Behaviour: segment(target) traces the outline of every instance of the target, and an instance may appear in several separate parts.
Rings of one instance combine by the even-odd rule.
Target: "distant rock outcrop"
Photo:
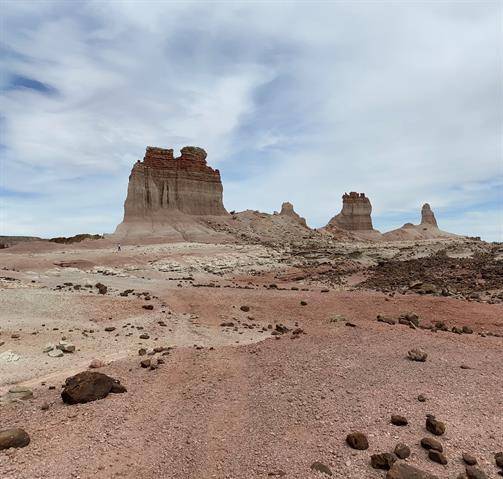
[[[174,158],[172,149],[147,147],[143,161],[139,161],[133,166],[129,179],[127,196],[124,206],[124,219],[116,231],[116,236],[153,234],[184,237],[184,232],[204,233],[205,228],[197,224],[197,219],[191,217],[227,215],[222,199],[223,189],[219,171],[208,166],[206,162],[207,155],[204,149],[191,146],[181,148],[181,157]]]
[[[435,216],[429,204],[425,203],[422,207],[421,212],[421,221],[419,225],[415,225],[409,222],[404,224],[401,228],[396,229],[383,234],[383,238],[390,241],[401,240],[420,240],[442,238],[455,238],[457,235],[446,232],[439,229],[437,223]]]
[[[292,204],[288,202],[284,202],[282,205],[281,210],[279,214],[280,216],[287,217],[292,219],[301,225],[307,228],[308,228],[305,218],[301,217],[298,213],[296,213]]]
[[[329,222],[326,228],[329,229],[332,227],[340,228],[349,231],[368,231],[373,230],[373,227],[371,217],[372,207],[369,198],[366,197],[364,193],[350,192],[349,194],[345,193],[342,198],[343,200],[343,206],[341,212],[332,218]]]
[[[425,203],[422,207],[421,214],[421,225],[431,225],[435,227],[438,227],[435,216],[429,204]]]

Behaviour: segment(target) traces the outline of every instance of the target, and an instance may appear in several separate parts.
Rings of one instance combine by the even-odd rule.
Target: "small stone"
[[[47,353],[55,348],[55,345],[51,343],[49,343],[45,345],[42,351],[44,352],[42,353]]]
[[[9,389],[8,393],[9,399],[11,399],[24,400],[33,398],[33,394],[32,390],[27,387],[23,386],[14,386]]]
[[[145,333],[143,333],[138,337],[141,339],[148,339],[150,338],[149,334]]]
[[[67,353],[71,353],[75,352],[76,348],[74,344],[63,341],[60,341],[56,348],[62,351]]]
[[[419,394],[417,398],[419,402],[425,402],[427,399],[425,395],[423,394]]]
[[[316,461],[309,467],[313,470],[323,473],[327,475],[332,476],[332,473],[328,466],[320,462]]]
[[[250,307],[245,305],[244,305],[240,307],[240,310],[244,312],[246,312],[250,311]]]
[[[301,299],[300,303],[302,306],[306,306],[308,303],[306,301],[302,300]]]
[[[396,462],[392,467],[386,474],[386,479],[438,479],[437,476],[428,473],[407,464],[403,462]]]
[[[408,423],[407,419],[403,416],[399,415],[392,415],[391,418],[391,424],[395,425],[396,426],[406,426]]]
[[[444,434],[446,428],[444,423],[435,419],[435,417],[431,415],[427,415],[426,424],[426,429],[431,433],[435,435],[439,436]]]
[[[408,353],[408,357],[411,361],[424,362],[426,361],[428,354],[423,350],[419,348],[414,348],[416,349],[409,350]]]
[[[49,408],[49,404],[46,402],[45,402],[41,405],[40,409],[44,411],[48,410]]]
[[[151,360],[149,359],[145,359],[141,361],[140,364],[142,368],[149,368],[151,365]]]
[[[494,456],[496,464],[499,468],[503,469],[503,452],[496,452]]]
[[[364,450],[368,449],[369,445],[366,435],[360,432],[354,432],[347,435],[346,440],[347,444],[352,448],[358,450]]]
[[[26,447],[30,442],[30,438],[28,434],[24,429],[18,428],[12,428],[14,429],[0,430],[0,450],[12,448],[19,448]]]
[[[468,465],[470,465],[472,466],[477,464],[477,460],[475,457],[468,453],[463,453],[462,456],[463,461]]]
[[[397,460],[397,458],[394,454],[390,453],[380,453],[378,454],[373,454],[371,457],[371,464],[374,469],[378,469],[389,470]]]
[[[100,368],[106,365],[105,364],[105,363],[99,359],[95,358],[90,363],[89,368],[94,369]]]
[[[424,449],[431,450],[436,450],[440,452],[443,452],[443,447],[441,443],[435,439],[430,437],[426,437],[422,439],[421,440],[421,445]]]
[[[484,471],[481,470],[474,466],[466,466],[465,470],[467,475],[468,479],[488,479],[488,478]]]
[[[112,326],[107,326],[109,327],[105,327],[104,330],[104,331],[109,332],[111,332],[115,330],[116,328]]]
[[[471,327],[467,326],[463,326],[462,331],[464,332],[462,333],[469,334],[473,334],[473,329]]]
[[[445,465],[447,464],[447,459],[443,453],[439,451],[431,449],[432,450],[429,450],[428,456],[431,460],[440,464]]]
[[[143,305],[142,308],[146,310],[152,310],[154,309],[153,305],[149,304],[147,305]]]
[[[57,358],[58,357],[62,357],[64,354],[62,350],[58,349],[55,349],[50,351],[49,350],[48,355],[49,357],[53,357]]]
[[[397,457],[401,459],[405,459],[410,456],[411,452],[409,447],[403,443],[398,443],[395,448],[394,452]]]

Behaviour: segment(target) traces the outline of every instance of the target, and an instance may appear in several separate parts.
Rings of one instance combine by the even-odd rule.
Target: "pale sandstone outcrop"
[[[372,209],[370,201],[365,195],[364,193],[350,192],[349,194],[345,193],[342,198],[343,200],[343,206],[341,212],[332,218],[327,225],[326,228],[335,227],[350,231],[358,231],[373,230],[371,215]]]
[[[421,214],[421,225],[431,225],[435,227],[438,227],[435,216],[429,204],[425,203],[422,207]]]
[[[292,204],[288,202],[284,202],[282,205],[281,210],[279,214],[280,216],[287,217],[292,219],[301,225],[307,228],[308,228],[305,218],[301,217],[294,209],[293,204]]]

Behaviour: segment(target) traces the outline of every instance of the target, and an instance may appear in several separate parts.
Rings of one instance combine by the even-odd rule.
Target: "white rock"
[[[59,349],[56,349],[49,351],[48,354],[49,357],[60,357],[64,355],[63,351]]]

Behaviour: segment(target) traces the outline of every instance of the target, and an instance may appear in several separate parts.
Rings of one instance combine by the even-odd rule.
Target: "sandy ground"
[[[46,250],[1,252],[0,313],[0,352],[11,351],[21,356],[18,361],[0,363],[0,395],[13,384],[30,385],[35,398],[0,406],[0,428],[22,427],[32,436],[29,447],[0,452],[0,478],[207,478],[328,477],[309,469],[314,460],[329,465],[335,478],[383,478],[385,473],[370,468],[370,454],[391,451],[399,441],[408,444],[413,452],[407,462],[447,479],[462,473],[461,452],[473,453],[489,477],[496,477],[493,454],[503,448],[503,337],[480,336],[481,331],[503,334],[503,305],[411,294],[390,296],[376,291],[354,291],[348,286],[329,287],[308,280],[291,281],[297,270],[281,253],[261,246],[180,244],[129,246],[119,255],[111,248],[63,246]],[[129,392],[89,404],[65,406],[60,399],[60,386],[69,375],[85,369],[94,357],[105,361],[108,365],[98,370],[120,379]],[[433,414],[446,423],[448,431],[441,438],[449,463],[445,467],[430,461],[418,441],[428,435],[424,426],[426,414]],[[450,326],[471,326],[475,334],[438,332],[376,322],[376,314],[397,315],[414,310],[426,325],[442,319]],[[141,369],[138,348],[173,347],[158,370]],[[64,338],[77,346],[76,352],[52,359],[42,352],[44,345]],[[356,429],[368,434],[370,450],[354,451],[345,446],[344,437]],[[293,340],[291,332],[275,338],[267,326],[281,323],[306,332]],[[418,346],[430,353],[425,363],[410,362],[406,352]],[[410,424],[404,428],[390,425],[390,414],[406,415]],[[119,296],[126,289],[149,293],[149,301],[144,296]],[[107,294],[101,296],[93,285],[99,282],[108,286]],[[426,403],[416,400],[419,393],[427,395]],[[144,310],[143,305],[152,304],[153,311]],[[220,326],[229,320],[235,327]]]

